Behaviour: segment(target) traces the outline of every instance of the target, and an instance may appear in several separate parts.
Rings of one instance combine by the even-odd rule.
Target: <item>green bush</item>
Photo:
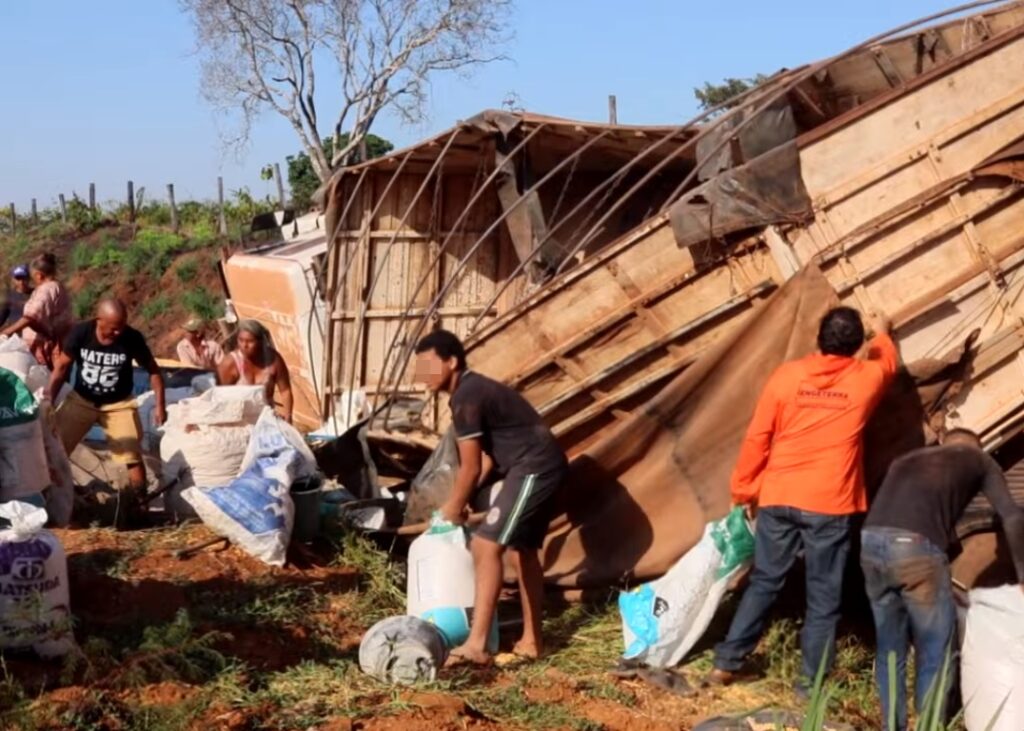
[[[186,284],[193,281],[195,279],[198,272],[199,263],[196,259],[191,259],[181,263],[176,267],[176,273],[179,281]]]
[[[92,251],[90,259],[90,267],[97,268],[113,265],[120,265],[123,259],[122,255],[122,251],[118,242],[111,236],[107,236],[101,242],[97,248]],[[79,244],[77,248],[83,248],[87,245]]]
[[[70,261],[69,263],[71,271],[84,271],[92,267],[92,260],[93,252],[84,244],[79,243],[72,248],[70,255]]]
[[[90,282],[80,290],[73,294],[72,301],[73,312],[76,319],[85,319],[91,316],[96,304],[104,293],[105,289],[103,285],[96,282]]]
[[[221,299],[209,291],[200,287],[195,287],[185,292],[183,296],[183,304],[187,310],[196,316],[206,321],[214,321],[223,315],[223,304]]]
[[[141,318],[145,321],[150,321],[168,312],[171,305],[170,299],[167,295],[162,293],[144,303],[140,310]]]
[[[206,221],[201,221],[193,225],[189,244],[189,248],[196,249],[207,248],[216,241],[217,237],[213,224]]]

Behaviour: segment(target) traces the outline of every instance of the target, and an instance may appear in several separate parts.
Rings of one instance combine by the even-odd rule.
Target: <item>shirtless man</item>
[[[274,400],[275,389],[279,393],[281,402],[276,412],[291,424],[293,413],[293,398],[288,367],[278,352],[272,347],[269,334],[264,326],[256,320],[242,320],[239,324],[236,349],[224,356],[217,369],[218,385],[265,385],[267,403],[277,406]]]

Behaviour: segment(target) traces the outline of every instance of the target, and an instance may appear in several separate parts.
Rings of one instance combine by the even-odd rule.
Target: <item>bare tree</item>
[[[469,72],[473,67],[502,58],[494,50],[509,39],[506,24],[513,0],[179,0],[182,8],[192,16],[201,57],[203,96],[218,108],[238,115],[240,124],[237,141],[247,140],[253,119],[268,108],[285,117],[294,128],[320,179],[326,182],[334,167],[350,163],[381,111],[391,109],[409,123],[423,119],[430,79],[437,71]],[[337,142],[346,132],[345,144],[336,146],[330,160],[325,151],[317,105],[316,65],[331,64],[341,80],[322,91],[319,99],[331,99],[331,114],[324,119]]]

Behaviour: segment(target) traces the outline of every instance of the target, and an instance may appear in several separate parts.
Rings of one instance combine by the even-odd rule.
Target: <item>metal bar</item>
[[[380,280],[381,275],[390,256],[399,232],[406,224],[409,217],[434,176],[439,173],[448,152],[457,135],[453,134],[449,138],[416,192],[410,201],[391,238],[387,241],[384,256],[379,263],[375,263],[376,269],[368,289],[363,295],[358,319],[355,326],[356,338],[354,345],[349,383],[349,393],[353,391],[355,384],[355,363],[365,325],[368,304]],[[367,239],[367,249],[369,250],[371,240]]]
[[[412,304],[430,278],[456,233],[480,198],[490,187],[501,171],[496,165],[494,169],[477,189],[453,224],[450,231],[440,245],[423,272],[415,290],[409,299],[405,310],[412,310]],[[386,353],[381,368],[381,373],[387,381],[388,364],[397,344],[400,339],[408,314],[402,317]],[[510,158],[526,147],[530,140],[547,126],[542,123],[538,125],[508,154]],[[386,421],[390,414],[390,408],[385,411],[384,429],[386,429]],[[376,409],[376,400],[372,405]]]

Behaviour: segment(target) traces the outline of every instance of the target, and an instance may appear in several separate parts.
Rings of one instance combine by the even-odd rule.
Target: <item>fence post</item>
[[[31,198],[31,217],[34,225],[38,225],[38,217],[37,202],[35,198]]]
[[[67,222],[67,214],[66,203],[64,194],[62,193],[58,195],[62,222],[66,224]]]
[[[134,224],[136,217],[135,201],[134,190],[134,183],[130,179],[127,183],[127,192],[128,214],[129,222]]]
[[[617,100],[615,95],[609,95],[608,99],[609,115],[609,124],[617,124]]]
[[[279,163],[274,162],[274,170],[279,196],[280,208],[282,211],[285,209],[286,201],[281,171]]]
[[[170,210],[172,230],[176,233],[179,231],[179,225],[178,214],[175,201],[174,190],[174,184],[167,184],[167,188]]]
[[[89,205],[90,211],[96,211],[96,190],[95,183],[89,183]]]
[[[11,231],[12,235],[17,233],[17,222],[15,204],[12,202],[10,205]]]
[[[227,236],[227,226],[224,208],[224,188],[222,176],[218,176],[217,182],[218,186],[218,200],[219,232],[221,236]]]

